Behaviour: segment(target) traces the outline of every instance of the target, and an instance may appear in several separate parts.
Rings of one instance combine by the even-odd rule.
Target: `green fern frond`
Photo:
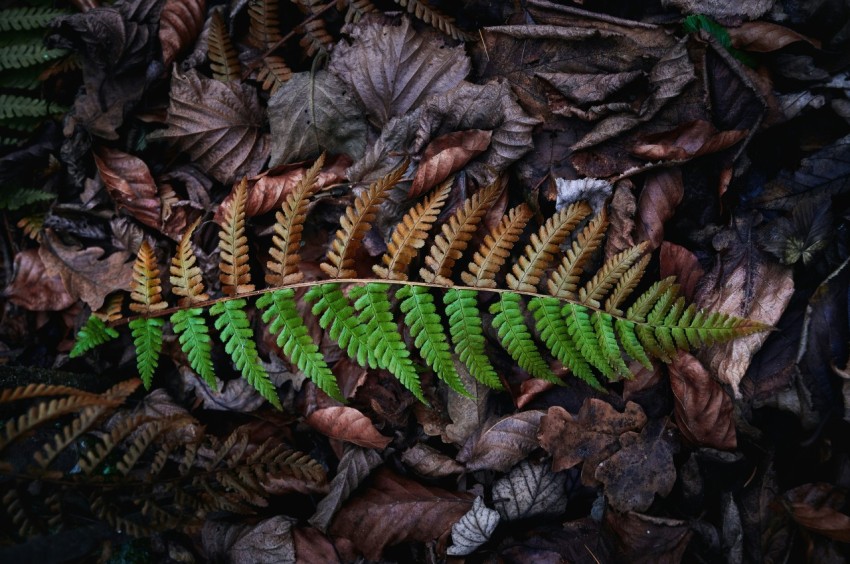
[[[41,118],[56,114],[62,113],[67,109],[52,105],[47,101],[43,99],[16,95],[0,94],[0,118],[4,119],[13,118]]]
[[[566,322],[562,314],[563,303],[558,299],[550,297],[531,298],[528,308],[532,313],[536,322],[536,328],[541,339],[546,345],[554,357],[571,370],[573,374],[580,378],[594,388],[602,389],[590,366],[581,354],[570,337]]]
[[[46,48],[39,37],[32,41],[27,43],[19,43],[0,47],[0,71],[5,71],[11,69],[20,69],[30,67],[55,60],[67,54],[67,51],[60,49],[50,49]]]
[[[43,7],[25,7],[23,8],[12,8],[0,10],[0,31],[17,31],[38,29],[47,27],[54,18],[68,14],[66,10]]]
[[[34,90],[40,87],[41,83],[41,75],[44,70],[40,67],[28,67],[15,70],[5,71],[0,76],[0,88],[16,89],[21,90]]]
[[[206,320],[203,316],[203,308],[193,307],[176,311],[170,319],[175,333],[178,337],[182,349],[187,355],[191,367],[207,384],[211,389],[216,390],[217,386],[211,355],[212,347],[212,342]]]
[[[90,350],[119,336],[118,332],[114,329],[107,326],[101,318],[92,314],[80,329],[76,336],[76,340],[74,346],[69,354],[70,358],[75,358],[84,354]]]
[[[477,298],[478,292],[467,289],[457,289],[451,288],[446,291],[444,298],[445,310],[449,320],[450,334],[458,357],[467,367],[471,375],[477,380],[487,386],[499,390],[503,389],[501,382],[490,362],[485,351],[485,339],[483,332],[481,315],[479,311]]]
[[[599,344],[599,340],[591,322],[589,311],[586,307],[577,304],[567,303],[562,307],[562,314],[566,323],[569,336],[584,359],[610,380],[615,379],[616,375]]]
[[[284,289],[264,294],[257,302],[257,306],[263,310],[262,320],[269,326],[271,333],[277,335],[277,343],[285,355],[321,389],[331,397],[344,403],[345,399],[339,388],[335,377],[326,363],[318,347],[309,336],[307,328],[297,310],[294,289]]]
[[[315,302],[312,308],[312,314],[318,317],[320,327],[328,331],[328,335],[346,352],[348,356],[364,367],[377,368],[378,364],[375,351],[369,346],[367,328],[359,323],[354,308],[341,290],[340,284],[328,283],[312,287],[305,295],[305,299],[309,302]]]
[[[132,320],[129,324],[136,351],[138,371],[146,389],[150,389],[154,372],[157,366],[163,340],[163,319],[154,317],[148,318],[140,317]]]
[[[26,206],[36,203],[55,199],[56,195],[36,189],[19,189],[4,187],[2,192],[0,192],[0,209],[5,209],[14,211]]]
[[[622,345],[624,350],[630,357],[639,362],[648,369],[652,369],[652,363],[640,342],[636,333],[636,324],[628,320],[619,318],[615,320],[615,327],[619,340]]]
[[[604,312],[596,311],[590,315],[591,324],[596,334],[599,348],[610,366],[619,377],[630,377],[631,374],[621,355],[620,348],[616,338],[613,323],[613,318]]]
[[[561,382],[552,372],[542,356],[525,324],[523,313],[522,302],[520,295],[512,293],[501,293],[498,300],[491,305],[490,312],[494,314],[493,324],[504,347],[521,368],[533,376],[547,381],[556,382]]]

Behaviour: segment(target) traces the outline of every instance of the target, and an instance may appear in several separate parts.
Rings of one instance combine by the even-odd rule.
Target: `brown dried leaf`
[[[162,48],[163,64],[169,69],[179,53],[192,45],[202,30],[206,14],[206,0],[167,0],[160,15],[159,38]]]
[[[292,533],[292,526],[298,521],[289,517],[279,515],[261,521],[255,525],[233,524],[221,521],[207,520],[201,533],[201,538],[206,556],[214,560],[238,563],[296,563],[295,544]]]
[[[415,198],[438,184],[462,168],[473,159],[484,152],[488,148],[492,134],[490,130],[473,129],[469,130],[458,131],[440,136],[431,141],[425,149],[411,186],[409,194],[409,198]]]
[[[451,528],[472,506],[473,495],[461,492],[452,492],[434,487],[429,487],[401,477],[386,469],[382,469],[375,473],[369,488],[350,500],[338,513],[329,530],[332,535],[347,539],[370,560],[380,560],[385,547],[404,542],[430,542],[438,539],[443,543]]]
[[[264,113],[260,107],[256,92],[252,87],[235,82],[226,83],[201,76],[194,69],[182,74],[175,69],[172,78],[167,123],[168,129],[151,134],[150,138],[166,139],[180,150],[184,151],[211,176],[223,183],[228,184],[243,176],[257,174],[268,157],[269,151],[268,137],[262,130],[264,126]]]
[[[520,394],[514,399],[518,409],[522,409],[540,395],[556,387],[555,383],[535,378],[531,378],[524,381],[520,384]]]
[[[338,465],[337,473],[331,481],[329,493],[317,504],[315,513],[309,520],[310,524],[322,531],[326,531],[338,509],[370,474],[373,470],[383,462],[381,457],[374,449],[366,449],[352,445],[347,445]]]
[[[622,561],[640,564],[679,564],[693,534],[688,523],[681,520],[661,518],[632,512],[624,513],[609,511],[605,513],[605,524],[614,533]]]
[[[742,50],[761,53],[775,51],[793,43],[803,41],[817,48],[821,47],[820,41],[801,34],[791,29],[774,23],[763,21],[744,22],[741,26],[727,29],[732,42],[732,46]]]
[[[647,241],[650,245],[649,250],[654,250],[660,245],[664,238],[664,223],[672,217],[676,208],[681,202],[684,195],[684,188],[681,171],[677,168],[659,170],[648,173],[638,201],[635,233],[637,242]]]
[[[483,385],[472,377],[464,365],[457,363],[458,374],[465,389],[469,391],[471,397],[467,397],[460,394],[449,394],[447,402],[447,410],[452,423],[445,426],[445,439],[459,446],[466,444],[469,438],[480,429],[490,417],[492,406],[489,400],[492,393],[492,389]]]
[[[76,301],[66,290],[60,277],[56,274],[49,275],[37,249],[27,249],[15,255],[13,268],[14,276],[13,281],[2,291],[2,296],[18,306],[31,311],[61,311],[71,306]]]
[[[493,504],[503,519],[510,521],[545,515],[558,515],[564,511],[567,501],[565,486],[567,477],[565,473],[554,472],[547,463],[533,464],[526,459],[493,485]]]
[[[219,382],[217,383],[218,391],[212,389],[193,371],[186,366],[180,366],[178,369],[187,392],[194,391],[195,396],[202,404],[205,409],[216,411],[232,411],[240,413],[249,413],[261,407],[266,401],[247,380],[241,378],[230,380],[223,385]]]
[[[124,210],[143,224],[156,229],[160,229],[162,224],[161,219],[162,212],[157,187],[147,165],[140,158],[117,150],[102,146],[93,151],[94,159],[101,177],[108,192],[119,208]]]
[[[292,529],[294,541],[296,557],[299,564],[333,564],[341,562],[339,556],[330,540],[323,534],[314,528],[300,527]]]
[[[727,0],[664,0],[663,4],[680,10],[685,14],[704,14],[710,16],[716,20],[754,20],[764,15],[773,7],[775,0],[749,0],[742,2],[734,2]]]
[[[674,399],[674,414],[680,431],[684,437],[695,444],[729,450],[736,448],[737,444],[734,420],[734,406],[731,398],[713,378],[697,359],[688,353],[680,352],[669,366],[670,383]]]
[[[707,154],[718,152],[732,146],[748,136],[749,131],[743,130],[736,130],[718,131],[711,122],[703,120],[696,120],[691,122],[684,123],[671,130],[645,135],[638,139],[638,143],[631,148],[631,153],[640,158],[653,161],[673,160],[678,161],[683,161]]]
[[[543,411],[533,410],[506,416],[485,427],[477,438],[470,439],[475,442],[471,449],[466,446],[457,460],[466,464],[467,471],[474,471],[487,469],[505,472],[527,456],[540,445],[537,437],[541,419],[544,415]]]
[[[833,485],[825,483],[814,483],[803,485],[786,492],[784,496],[792,517],[799,525],[813,532],[843,543],[850,543],[850,516],[838,511],[846,504],[846,496]]]
[[[616,183],[609,207],[609,227],[605,247],[605,261],[619,253],[635,245],[635,219],[637,204],[633,191],[634,185],[628,178]]]
[[[383,449],[391,442],[391,438],[381,435],[372,423],[370,419],[354,408],[341,406],[318,409],[309,415],[305,420],[308,424],[327,436],[368,448]]]
[[[464,472],[464,467],[460,464],[450,457],[423,443],[418,443],[404,452],[401,458],[402,462],[409,467],[420,476],[434,478],[443,477],[455,474],[460,474]]]
[[[571,101],[580,104],[588,104],[601,102],[639,77],[643,75],[643,71],[630,71],[619,73],[586,74],[576,73],[536,73],[537,76],[545,80]]]
[[[675,276],[680,287],[680,294],[690,302],[694,301],[697,287],[705,273],[696,256],[687,248],[665,241],[661,245],[659,256],[660,262],[660,278],[663,279],[670,276]]]

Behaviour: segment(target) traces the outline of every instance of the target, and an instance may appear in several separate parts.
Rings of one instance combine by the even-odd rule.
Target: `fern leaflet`
[[[76,336],[76,340],[74,346],[69,354],[70,358],[75,358],[84,354],[88,351],[119,336],[118,332],[114,329],[106,326],[102,319],[95,315],[91,315],[80,329]]]
[[[550,369],[533,340],[524,322],[521,297],[517,294],[509,293],[501,293],[498,300],[490,308],[490,312],[494,314],[493,324],[504,347],[521,368],[533,376],[551,382],[561,382]]]
[[[485,338],[483,334],[482,321],[478,307],[477,298],[478,292],[467,289],[457,289],[451,288],[446,291],[444,299],[450,327],[450,332],[458,357],[467,367],[471,375],[480,382],[494,389],[503,389],[502,384],[488,358],[485,349]]]
[[[366,325],[359,324],[354,308],[341,290],[341,285],[332,283],[313,286],[306,294],[304,298],[311,302],[315,302],[312,309],[312,314],[318,316],[320,326],[328,331],[328,335],[353,359],[357,361],[361,366],[373,368],[379,367],[375,352],[369,345]]]

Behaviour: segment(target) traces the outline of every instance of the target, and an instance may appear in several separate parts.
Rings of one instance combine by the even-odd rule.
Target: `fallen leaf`
[[[103,146],[93,150],[94,160],[107,191],[119,209],[123,210],[143,224],[156,229],[162,228],[162,211],[157,186],[145,162],[136,156]]]
[[[378,466],[384,461],[374,449],[366,449],[352,445],[347,445],[337,467],[337,473],[331,481],[329,493],[317,504],[315,513],[309,520],[310,524],[323,532],[327,531],[329,525],[339,508],[371,473]]]
[[[774,23],[763,21],[745,22],[737,27],[727,28],[733,47],[747,51],[764,53],[774,51],[796,42],[806,42],[817,48],[821,47],[820,41],[810,38],[791,29]]]
[[[701,14],[709,16],[716,20],[754,20],[764,15],[773,7],[775,0],[749,0],[745,2],[732,2],[728,0],[663,0],[662,5],[678,9],[685,14]]]
[[[429,190],[462,168],[473,159],[484,152],[489,147],[492,131],[487,130],[473,129],[445,134],[432,140],[425,149],[413,180],[408,197],[415,198]]]
[[[473,507],[452,526],[452,544],[447,551],[448,556],[464,556],[472,553],[488,540],[498,525],[500,518],[498,511],[487,508],[480,496],[473,501]]]
[[[696,256],[687,248],[665,241],[661,245],[659,256],[660,262],[660,278],[675,276],[680,287],[680,293],[690,302],[694,302],[697,286],[705,274]]]
[[[352,42],[341,41],[336,45],[328,68],[352,89],[374,125],[380,129],[392,118],[403,115],[418,106],[430,95],[447,91],[458,85],[470,71],[470,62],[462,45],[447,46],[439,33],[429,28],[423,31],[415,30],[409,18],[367,17],[346,30]]]
[[[172,76],[167,122],[168,129],[149,134],[151,139],[165,139],[179,150],[183,151],[208,174],[220,182],[229,184],[245,176],[256,174],[264,164],[269,154],[268,136],[261,130],[264,126],[264,114],[259,104],[256,92],[252,87],[235,82],[224,82],[206,78],[192,69],[183,74],[175,69]]]
[[[653,161],[662,161],[667,160],[682,161],[717,152],[732,146],[748,136],[749,131],[743,130],[735,130],[719,131],[709,122],[702,120],[697,120],[690,122],[684,123],[671,130],[651,134],[640,137],[638,143],[631,148],[631,153],[640,158]]]
[[[616,183],[608,209],[609,227],[605,245],[605,260],[606,260],[635,245],[635,218],[637,207],[637,202],[633,192],[634,186],[630,179],[625,179]]]
[[[570,179],[556,178],[557,197],[555,206],[558,211],[578,201],[583,201],[589,204],[593,211],[594,215],[599,214],[603,209],[613,190],[613,185],[606,180],[593,178]]]
[[[46,267],[39,254],[38,249],[26,249],[15,255],[13,268],[14,276],[11,282],[2,292],[2,296],[18,306],[31,311],[61,311],[73,305],[75,299],[66,290],[61,278],[58,274],[48,274]]]
[[[637,214],[635,231],[636,235],[636,242],[649,241],[651,251],[658,248],[664,239],[664,225],[674,214],[684,195],[684,186],[680,168],[652,171],[648,173],[637,204]]]
[[[544,411],[532,410],[506,416],[483,428],[478,436],[472,439],[474,446],[470,449],[465,448],[458,457],[459,461],[465,463],[467,471],[474,471],[487,469],[506,472],[518,462],[526,457],[540,445],[537,437],[541,419],[544,415]]]
[[[426,486],[400,476],[386,469],[382,469],[374,474],[368,488],[347,502],[339,512],[331,525],[330,534],[347,539],[369,560],[380,560],[385,548],[403,542],[430,542],[438,539],[443,541],[453,525],[471,508],[473,495],[460,492],[450,492],[436,487]]]
[[[402,462],[419,475],[424,477],[435,478],[444,477],[456,474],[460,474],[464,472],[464,467],[452,458],[423,443],[418,443],[404,452],[401,457]]]
[[[520,395],[516,397],[515,401],[518,409],[523,409],[531,402],[540,395],[549,390],[556,388],[554,383],[535,378],[524,380],[520,385]]]
[[[200,400],[204,408],[215,411],[233,411],[243,413],[249,413],[261,407],[266,401],[247,380],[241,378],[230,380],[224,383],[217,379],[218,390],[213,390],[196,374],[187,366],[180,366],[178,369],[184,383],[186,391],[194,391],[195,396]]]
[[[469,391],[470,397],[459,394],[449,394],[447,401],[447,411],[452,422],[445,427],[445,439],[459,446],[465,445],[471,436],[480,430],[489,418],[492,411],[492,407],[490,399],[492,395],[492,389],[473,379],[464,365],[456,363],[458,374],[465,389]]]
[[[296,559],[299,564],[332,564],[341,562],[339,556],[330,540],[323,534],[319,531],[313,528],[303,527],[297,527],[292,530],[295,548]]]
[[[206,557],[214,560],[238,563],[296,563],[295,544],[292,533],[292,527],[298,521],[289,517],[279,515],[261,521],[255,525],[232,524],[223,521],[207,520],[201,532],[201,539]]]
[[[329,437],[338,439],[368,448],[383,449],[391,442],[392,438],[381,435],[372,423],[370,419],[354,408],[343,406],[336,406],[318,409],[306,417],[306,422],[323,434]]]
[[[525,460],[512,469],[510,473],[494,483],[492,496],[494,506],[504,520],[511,521],[545,515],[557,515],[564,511],[567,501],[565,486],[567,477],[565,473],[553,472],[548,463],[534,464]]]
[[[599,103],[645,74],[641,71],[629,71],[620,73],[588,73],[584,74],[578,73],[536,73],[537,76],[545,80],[567,98],[578,104]]]
[[[605,515],[605,524],[614,534],[622,561],[643,564],[680,564],[693,534],[687,522],[682,520],[656,517],[633,512],[623,513],[608,511]]]
[[[680,431],[686,439],[696,444],[724,450],[736,449],[737,444],[734,417],[734,407],[732,399],[712,377],[697,359],[688,353],[680,352],[669,366],[670,383],[674,399],[674,415]]]
[[[786,492],[784,497],[789,506],[792,518],[805,529],[843,543],[850,543],[850,516],[838,511],[846,506],[846,496],[833,485],[825,483],[813,483],[803,485]]]
[[[183,51],[192,45],[202,30],[206,14],[206,0],[166,0],[160,16],[159,37],[162,49],[163,62],[166,68],[170,68],[176,57]]]

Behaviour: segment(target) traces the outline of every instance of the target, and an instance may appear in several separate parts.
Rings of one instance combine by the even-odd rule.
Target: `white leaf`
[[[507,520],[516,520],[541,515],[561,513],[565,508],[567,497],[565,490],[566,474],[552,472],[548,463],[533,464],[526,460],[513,468],[509,474],[495,483],[493,487],[493,502],[500,515]]]
[[[459,521],[452,526],[452,546],[448,548],[447,554],[451,556],[461,556],[470,554],[487,541],[490,537],[500,521],[499,513],[485,506],[482,497],[476,497],[471,510],[461,517]]]

